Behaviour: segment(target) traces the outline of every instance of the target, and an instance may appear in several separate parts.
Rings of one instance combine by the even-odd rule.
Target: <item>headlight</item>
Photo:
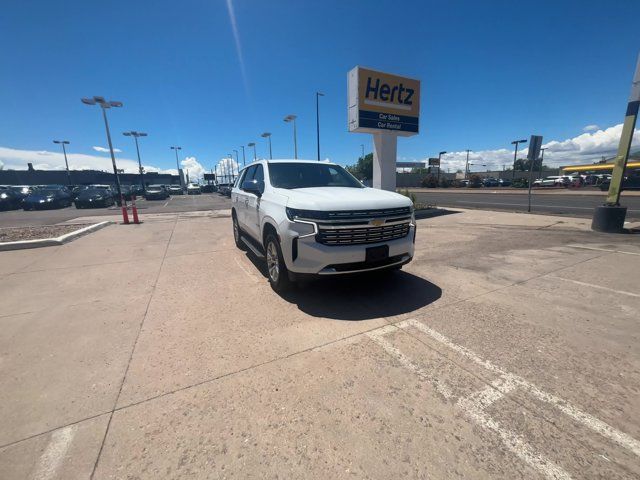
[[[4,199],[8,198],[8,195],[6,193],[2,193],[1,195],[0,193],[0,198]]]
[[[291,220],[300,219],[321,220],[327,218],[327,212],[312,210],[304,210],[287,207],[286,210],[287,217]]]

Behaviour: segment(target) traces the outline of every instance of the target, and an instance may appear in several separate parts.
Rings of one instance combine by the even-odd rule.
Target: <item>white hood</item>
[[[314,187],[312,188],[286,189],[275,189],[278,193],[288,197],[287,206],[291,208],[312,210],[329,211],[358,210],[373,209],[394,208],[412,206],[411,199],[397,193],[371,188],[325,187]]]

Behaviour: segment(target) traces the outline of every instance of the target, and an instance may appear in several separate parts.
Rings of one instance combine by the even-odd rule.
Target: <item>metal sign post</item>
[[[629,99],[617,154],[612,172],[612,176],[605,205],[596,207],[592,222],[592,229],[596,231],[614,233],[618,233],[623,231],[626,214],[626,208],[619,204],[623,180],[636,122],[640,105],[640,55],[639,55],[632,83],[631,93]]]
[[[533,167],[535,160],[539,158],[542,142],[542,136],[532,135],[530,138],[528,154],[527,156],[530,163],[529,177],[528,186],[528,212],[531,212],[531,202],[532,180]]]

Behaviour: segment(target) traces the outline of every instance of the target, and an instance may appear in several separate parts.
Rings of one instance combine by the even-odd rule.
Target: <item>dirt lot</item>
[[[342,478],[556,478],[638,478],[640,474],[640,281],[640,236],[592,234],[586,220],[477,211],[462,212],[419,221],[416,259],[391,277],[341,278],[312,283],[281,298],[270,289],[259,262],[234,247],[229,219],[210,216],[158,216],[138,226],[113,225],[67,245],[28,251],[0,252],[3,294],[0,298],[0,479]]]

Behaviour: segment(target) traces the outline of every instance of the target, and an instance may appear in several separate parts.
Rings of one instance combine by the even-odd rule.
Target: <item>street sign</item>
[[[439,167],[440,165],[440,159],[438,158],[429,158],[428,162],[429,164],[429,166],[435,166]]]
[[[357,66],[348,73],[348,127],[350,132],[369,133],[390,133],[400,136],[412,136],[418,134],[419,130],[420,100],[420,81],[418,80],[372,70]]]
[[[204,173],[204,180],[207,181],[215,181],[216,179],[216,175],[213,173]]]
[[[527,157],[529,161],[533,163],[539,158],[542,142],[542,136],[532,135],[530,138],[528,153]]]

